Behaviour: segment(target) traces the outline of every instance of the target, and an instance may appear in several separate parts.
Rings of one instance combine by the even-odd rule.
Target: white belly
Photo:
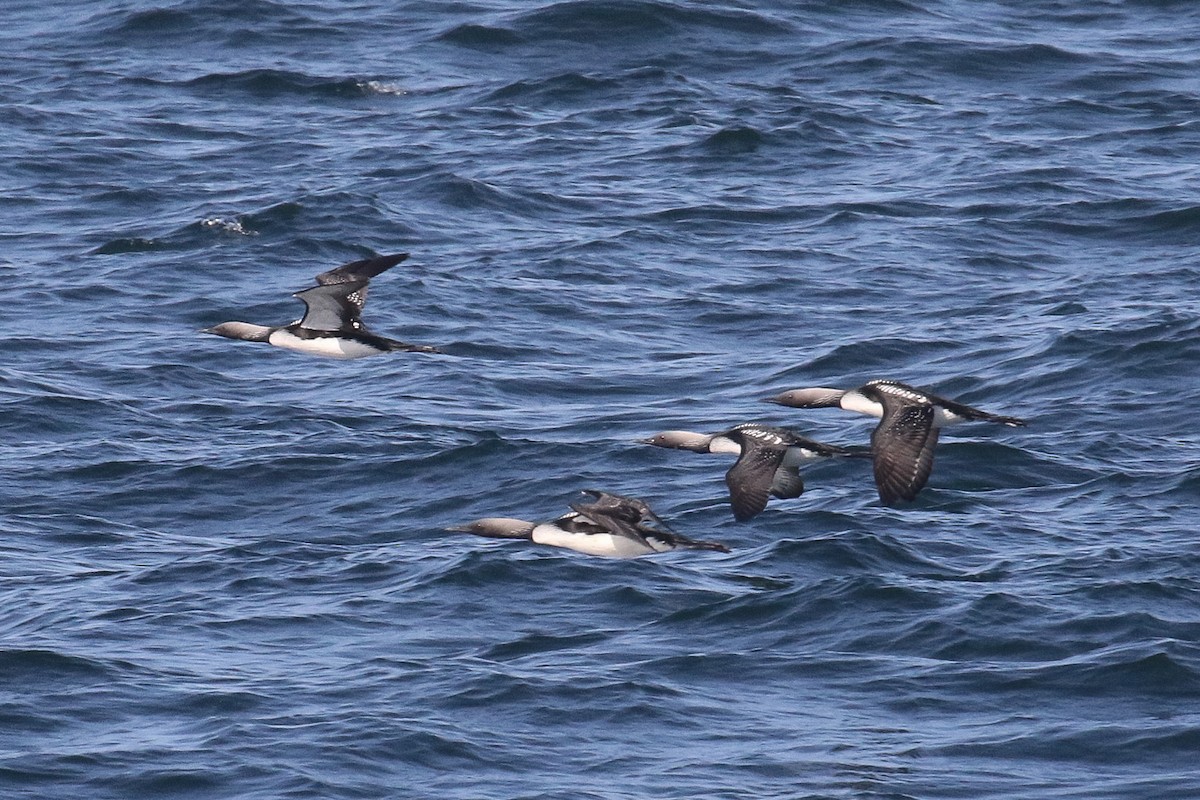
[[[729,438],[724,436],[714,436],[709,443],[709,452],[716,454],[732,454],[740,457],[742,451],[740,444]]]
[[[301,338],[284,329],[273,331],[268,340],[269,344],[285,349],[312,355],[342,359],[352,359],[381,354],[380,350],[352,340],[335,337]]]
[[[840,406],[845,410],[860,413],[879,418],[882,418],[884,412],[882,404],[869,399],[862,394],[856,391],[849,391],[844,394],[840,400]]]
[[[532,541],[539,544],[569,549],[589,555],[618,558],[629,558],[644,555],[653,551],[647,549],[639,543],[628,538],[605,533],[589,534],[567,532],[551,524],[542,524],[535,527],[531,534]]]

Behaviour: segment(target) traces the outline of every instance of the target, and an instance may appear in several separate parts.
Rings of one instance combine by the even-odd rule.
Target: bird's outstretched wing
[[[784,458],[787,446],[765,444],[753,437],[744,436],[740,438],[742,452],[737,461],[726,474],[726,481],[730,494],[730,501],[735,519],[739,521],[747,521],[762,512],[766,507],[773,483]]]
[[[316,280],[319,286],[328,286],[361,282],[360,288],[346,296],[348,302],[356,307],[355,320],[360,316],[365,305],[367,292],[367,281],[407,259],[408,253],[400,253],[391,255],[381,256],[355,261],[317,275]]]
[[[354,293],[362,290],[366,285],[366,281],[355,281],[335,284],[319,285],[292,295],[306,304],[306,312],[300,323],[301,328],[317,331],[332,332],[343,331],[360,328],[359,308],[350,298]]]
[[[935,408],[929,403],[910,403],[885,394],[883,398],[884,415],[871,436],[875,480],[880,498],[886,505],[901,500],[912,501],[926,483],[932,470],[934,451],[938,438],[938,429],[933,426]]]
[[[650,523],[656,524],[669,531],[671,527],[655,513],[645,501],[594,489],[584,489],[581,493],[594,497],[593,501],[585,503],[578,502],[570,505],[574,510],[584,514],[603,514],[623,521],[636,527]]]

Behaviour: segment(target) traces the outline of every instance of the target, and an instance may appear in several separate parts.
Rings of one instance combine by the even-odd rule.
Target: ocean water
[[[8,300],[0,319],[0,790],[3,798],[1077,798],[1200,798],[1200,432],[1200,6],[1187,0],[746,2],[575,0],[554,3],[219,0],[11,1],[0,15],[0,273]],[[721,459],[636,444],[667,427],[709,431],[756,419],[839,444],[865,444],[872,421],[839,412],[764,406],[760,398],[801,385],[847,386],[894,377],[1030,423],[1021,430],[976,423],[944,433],[931,482],[914,504],[881,507],[866,464],[846,460],[807,468],[808,492],[740,525],[728,511]],[[447,351],[333,362],[197,333],[224,319],[287,323],[314,274],[359,257],[400,250],[412,258],[374,281],[365,319],[378,332]],[[481,515],[552,519],[586,486],[645,498],[680,531],[733,549],[615,561],[445,531]]]

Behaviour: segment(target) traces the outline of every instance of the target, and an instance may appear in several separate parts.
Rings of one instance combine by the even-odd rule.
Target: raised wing
[[[644,546],[649,550],[655,549],[642,533],[640,526],[618,515],[594,509],[585,511],[580,508],[586,508],[586,504],[571,505],[574,512],[580,516],[576,518],[586,520],[594,524],[594,529],[586,532],[593,533],[605,532],[632,540]]]
[[[392,254],[355,261],[317,275],[316,280],[319,285],[330,285],[360,281],[366,281],[380,274],[407,259],[408,253]]]
[[[408,253],[399,253],[354,261],[316,276],[317,285],[323,286],[362,282],[359,289],[347,295],[347,299],[356,309],[355,320],[360,316],[365,305],[367,293],[367,281],[407,259]],[[354,327],[359,327],[357,322]]]
[[[571,504],[572,509],[585,514],[606,514],[639,527],[651,521],[669,531],[671,527],[649,507],[645,501],[594,489],[586,489],[581,492],[595,498],[592,502]]]
[[[366,280],[317,286],[292,295],[306,304],[306,312],[300,324],[301,327],[310,330],[334,332],[360,328],[359,309],[351,300],[350,296],[364,288]]]

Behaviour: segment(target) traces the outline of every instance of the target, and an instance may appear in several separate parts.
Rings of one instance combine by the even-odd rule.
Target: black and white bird
[[[873,380],[856,389],[847,390],[819,387],[789,390],[765,401],[796,408],[835,407],[880,418],[871,436],[871,449],[876,484],[881,501],[886,504],[913,500],[925,485],[931,472],[940,428],[968,421],[988,421],[1016,427],[1026,425],[1022,419],[986,412],[895,380]]]
[[[538,544],[563,548],[590,555],[617,558],[628,558],[683,549],[729,552],[729,548],[717,542],[697,541],[672,531],[644,501],[597,490],[584,490],[583,494],[593,499],[570,504],[572,511],[552,521],[537,523],[515,518],[493,517],[479,519],[465,525],[449,529],[491,538],[528,540]]]
[[[221,323],[202,332],[245,341],[260,342],[303,353],[341,359],[352,359],[398,351],[435,353],[440,351],[431,346],[410,344],[374,334],[367,330],[361,320],[369,280],[406,259],[408,254],[402,253],[355,261],[316,276],[317,285],[292,295],[305,303],[306,311],[302,319],[284,326],[267,326],[235,321]]]
[[[675,430],[661,432],[643,442],[654,446],[705,453],[734,454],[739,458],[725,475],[730,494],[730,503],[736,521],[747,521],[764,511],[770,495],[782,499],[798,498],[804,491],[804,483],[797,468],[805,461],[832,456],[864,456],[868,454],[808,439],[788,429],[744,422],[715,435]]]

